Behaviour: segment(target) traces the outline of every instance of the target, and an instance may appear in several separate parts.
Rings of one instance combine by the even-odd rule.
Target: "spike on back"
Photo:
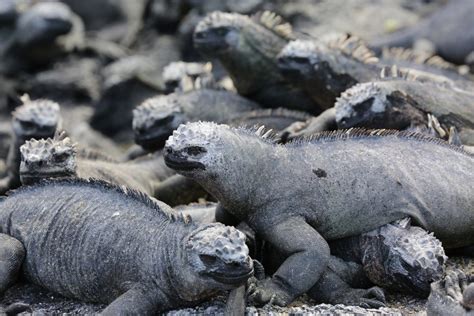
[[[382,52],[382,59],[391,59],[402,60],[419,64],[423,64],[439,68],[440,69],[446,69],[457,70],[456,66],[446,61],[439,56],[415,51],[411,49],[407,48],[395,47],[390,48],[384,48]]]
[[[329,42],[328,45],[329,48],[339,50],[343,53],[356,59],[364,63],[371,64],[379,63],[379,59],[375,56],[374,52],[367,47],[365,42],[361,39],[355,36],[348,34],[344,34]]]
[[[285,22],[283,18],[275,13],[270,11],[264,11],[256,14],[252,17],[252,19],[277,35],[285,39],[290,40],[295,39],[291,25],[287,22]]]

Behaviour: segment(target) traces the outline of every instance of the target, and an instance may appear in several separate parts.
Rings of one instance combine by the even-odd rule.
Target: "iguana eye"
[[[200,260],[206,265],[211,265],[216,263],[217,259],[215,256],[207,255],[199,255]]]
[[[220,28],[216,29],[216,31],[217,35],[221,36],[225,36],[228,32],[228,30],[224,28]]]
[[[67,159],[69,155],[66,153],[60,153],[62,154],[58,154],[54,156],[54,160],[57,162],[63,162]]]
[[[204,148],[196,146],[194,146],[186,148],[186,153],[191,156],[196,156],[206,152],[206,150]]]

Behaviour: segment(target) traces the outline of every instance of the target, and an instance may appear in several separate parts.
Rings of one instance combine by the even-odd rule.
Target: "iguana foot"
[[[365,308],[377,308],[384,307],[386,301],[384,292],[381,288],[377,287],[373,287],[368,289],[349,289],[344,291],[336,292],[332,294],[329,303],[334,304],[342,304],[350,306],[359,306]]]
[[[449,271],[444,279],[433,283],[431,286],[431,292],[427,304],[427,311],[428,315],[471,315],[467,312],[474,308],[474,276],[468,276],[463,272],[459,270],[455,270],[453,271]]]
[[[294,297],[281,288],[279,285],[275,284],[271,278],[260,281],[254,278],[248,286],[247,295],[248,300],[251,304],[259,306],[267,304],[282,306],[286,306],[294,300]]]

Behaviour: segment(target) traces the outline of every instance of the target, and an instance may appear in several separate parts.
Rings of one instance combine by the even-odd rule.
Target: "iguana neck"
[[[241,42],[238,48],[230,53],[221,56],[220,60],[228,72],[240,94],[247,95],[258,91],[263,87],[270,85],[275,82],[283,81],[283,77],[280,74],[276,62],[276,56],[287,42],[275,36],[268,31],[253,25],[248,25],[242,31]]]
[[[246,211],[253,206],[260,204],[262,202],[256,200],[259,196],[258,192],[268,179],[260,179],[259,175],[266,172],[267,169],[275,167],[270,163],[273,159],[272,157],[275,152],[275,148],[269,143],[267,143],[256,137],[247,135],[238,136],[232,147],[223,150],[222,155],[224,160],[221,167],[214,173],[196,180],[214,197],[223,203],[224,208],[235,210],[235,212],[242,212],[241,217],[245,217]],[[253,175],[248,177],[241,177],[242,174]],[[233,215],[239,216],[238,213]]]

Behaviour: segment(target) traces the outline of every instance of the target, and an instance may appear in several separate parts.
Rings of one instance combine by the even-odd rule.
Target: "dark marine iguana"
[[[304,110],[316,114],[322,110],[301,90],[293,87],[282,77],[277,68],[276,56],[290,40],[294,38],[290,25],[283,22],[281,18],[273,13],[266,11],[251,17],[235,13],[213,12],[208,15],[196,26],[193,37],[194,45],[198,51],[207,56],[217,58],[228,72],[238,93],[255,101],[266,107],[285,107],[300,110]]]
[[[458,269],[453,271],[449,271],[444,279],[433,283],[431,286],[431,292],[427,304],[427,316],[433,316],[451,315],[458,316],[470,316],[474,315],[474,275],[467,275]]]
[[[106,315],[131,314],[150,315],[181,306],[191,306],[224,290],[232,289],[243,284],[253,274],[253,265],[248,253],[243,234],[233,228],[218,224],[199,225],[183,217],[170,214],[165,206],[158,204],[142,193],[96,180],[68,180],[44,181],[36,185],[22,187],[0,202],[1,261],[5,263],[0,270],[0,294],[13,284],[19,273],[29,281],[64,296],[85,301],[109,304],[101,314]]]
[[[308,120],[310,116],[302,112],[288,110],[283,108],[273,109],[259,109],[257,104],[232,92],[207,89],[203,89],[184,93],[176,93],[164,96],[159,96],[148,99],[134,110],[133,126],[135,134],[135,142],[150,152],[162,148],[166,140],[179,125],[183,123],[199,121],[210,121],[218,123],[224,123],[236,126],[247,125],[245,126],[264,125],[268,128],[276,131],[280,131],[295,122]]]
[[[286,259],[271,279],[259,284],[253,293],[254,300],[261,303],[273,302],[284,306],[313,287],[320,278],[329,260],[329,241],[359,235],[408,216],[415,225],[433,233],[447,249],[471,246],[474,235],[473,221],[474,195],[474,156],[441,140],[415,133],[384,130],[354,130],[323,133],[309,140],[278,146],[272,141],[249,132],[211,123],[190,123],[179,127],[168,140],[165,149],[165,163],[179,173],[196,180],[221,203],[224,209],[240,220],[244,221],[264,239],[284,254]],[[265,185],[261,185],[259,179],[265,179]]]
[[[62,134],[53,139],[49,138],[45,139],[27,141],[20,149],[21,153],[21,164],[19,170],[22,184],[28,184],[35,183],[42,179],[49,178],[66,178],[99,179],[117,185],[121,185],[155,196],[156,186],[163,180],[174,174],[174,170],[168,168],[165,164],[162,156],[159,152],[138,158],[134,160],[123,162],[109,161],[101,157],[86,157],[77,155],[76,145],[64,134]]]
[[[20,147],[28,140],[34,138],[42,138],[53,137],[56,131],[60,126],[61,122],[59,112],[59,107],[57,103],[46,100],[39,100],[31,101],[26,98],[23,105],[16,108],[12,115],[12,123],[13,135],[8,154],[6,163],[7,167],[7,176],[0,180],[0,194],[4,194],[7,190],[17,188],[20,184],[19,169],[21,161]]]
[[[231,92],[208,89],[199,89],[201,90],[192,91],[185,93],[175,93],[164,96],[158,96],[147,99],[133,111],[133,126],[135,137],[135,142],[148,151],[152,151],[162,148],[166,140],[179,125],[186,122],[202,120],[207,121],[224,122],[259,108],[258,104],[236,94]]]
[[[76,49],[83,48],[85,44],[83,24],[79,17],[74,14],[66,4],[59,2],[46,1],[34,4],[19,16],[14,31],[1,50],[0,54],[3,58],[1,71],[8,73],[15,73],[19,70],[27,70],[39,66],[44,66],[56,58],[71,52]]]
[[[396,76],[384,78],[387,80],[359,84],[342,93],[335,105],[335,119],[339,128],[359,127],[376,128],[387,128],[402,129],[422,127],[428,126],[428,115],[434,115],[446,132],[440,131],[441,136],[445,136],[450,127],[454,126],[457,130],[462,144],[469,145],[474,145],[474,92],[447,85],[425,82]]]
[[[467,80],[465,76],[460,75],[455,67],[444,61],[438,56],[429,56],[408,50],[396,49],[384,50],[384,55],[378,59],[373,52],[366,47],[366,43],[357,37],[346,34],[328,41],[300,40],[291,41],[287,44],[277,57],[279,69],[285,78],[302,88],[319,104],[326,109],[332,107],[337,97],[344,91],[358,83],[367,82],[377,80],[383,67],[395,64],[401,68],[423,73],[426,77],[431,73],[437,76],[445,76],[453,80]]]
[[[474,3],[469,0],[455,0],[449,2],[437,12],[413,26],[385,36],[375,39],[370,43],[370,47],[380,52],[383,47],[411,47],[418,39],[425,39],[430,41],[434,46],[437,54],[449,61],[459,64],[463,63],[465,58],[470,52],[474,50],[474,21],[472,17],[474,14]]]
[[[460,143],[467,146],[474,144],[474,95],[468,86],[456,81],[449,81],[442,82],[419,79],[394,67],[387,67],[382,69],[381,75],[378,81],[362,83],[356,85],[343,92],[337,100],[333,109],[326,110],[323,114],[302,124],[291,126],[286,130],[293,138],[298,136],[309,135],[322,131],[326,127],[335,125],[339,128],[363,127],[370,128],[413,129],[423,132],[427,131],[432,123],[436,124],[436,132],[432,135],[448,140],[450,127],[455,127],[459,134]]]

